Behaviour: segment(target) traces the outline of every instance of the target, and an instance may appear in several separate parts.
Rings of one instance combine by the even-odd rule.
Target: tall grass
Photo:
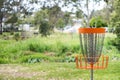
[[[0,63],[15,62],[24,56],[25,56],[24,53],[25,55],[27,50],[29,52],[26,54],[31,55],[31,54],[33,55],[37,53],[45,55],[44,54],[44,53],[48,53],[48,54],[52,52],[53,54],[54,52],[54,56],[60,57],[61,56],[66,56],[68,54],[72,54],[77,53],[77,54],[81,53],[80,51],[79,40],[79,36],[75,34],[74,35],[64,34],[56,34],[52,35],[48,37],[39,37],[41,36],[34,37],[24,40],[19,41],[11,40],[0,40]],[[103,53],[107,55],[110,55],[111,57],[117,55],[119,56],[118,52],[116,48],[110,44],[110,39],[113,39],[115,36],[112,34],[113,37],[112,37],[108,35],[106,36],[103,49]]]

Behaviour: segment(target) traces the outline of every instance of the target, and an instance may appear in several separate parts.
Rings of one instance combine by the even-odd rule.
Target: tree
[[[5,0],[0,0],[0,34],[2,34],[2,28],[3,16],[3,2],[4,4]]]
[[[34,24],[39,27],[39,31],[42,36],[46,36],[50,34],[53,28],[49,22],[48,9],[43,9],[45,10],[41,10],[35,13],[34,20]]]
[[[71,13],[69,12],[61,12],[62,15],[59,17],[56,23],[56,28],[58,28],[63,29],[66,25],[70,24],[71,17],[70,16]]]
[[[11,24],[11,33],[13,34],[14,31],[14,27],[13,27],[16,22],[17,22],[18,18],[16,15],[17,14],[11,14],[13,15],[8,18],[8,20],[4,23],[9,24]]]
[[[115,28],[115,32],[117,36],[117,37],[114,42],[114,44],[118,49],[119,51],[120,49],[120,14],[119,16],[120,10],[120,5],[119,7],[120,3],[120,0],[114,0],[114,10],[112,14],[111,22],[112,26],[116,27]]]
[[[61,8],[57,5],[54,6],[50,8],[48,8],[49,21],[52,26],[55,27],[56,27],[56,26],[58,19],[62,17],[63,16],[62,13]]]
[[[63,19],[65,23],[65,25],[70,24],[71,17],[70,19],[70,17],[71,13],[69,12],[64,12],[66,13],[62,13],[64,14]]]
[[[106,2],[106,6],[101,10],[97,11],[97,12],[98,15],[96,15],[97,17],[99,15],[100,17],[101,16],[107,23],[109,28],[110,26],[111,28],[110,24],[110,20],[111,14],[114,10],[113,5],[114,1],[112,0],[103,0]]]
[[[86,24],[87,22],[86,26],[89,27],[89,22],[93,15],[95,10],[93,9],[94,10],[90,10],[90,5],[88,5],[92,2],[93,2],[95,6],[97,4],[101,1],[103,0],[34,0],[32,1],[36,1],[38,5],[41,5],[42,7],[42,9],[47,8],[51,9],[50,10],[49,15],[52,16],[48,18],[51,18],[51,24],[54,25],[56,24],[56,18],[54,18],[59,16],[59,12],[62,10],[60,9],[64,7],[68,7],[68,8],[72,6],[73,9],[72,10],[76,8],[77,10],[76,15],[77,13],[77,17],[80,17],[82,12],[82,18],[84,18],[85,22]],[[107,2],[106,0],[104,1]],[[87,10],[82,10],[85,9]]]
[[[45,10],[41,10],[35,13],[34,19],[34,23],[35,25],[39,25],[42,24],[40,23],[49,19],[48,13],[48,9],[43,9]]]
[[[66,26],[69,22],[70,18],[70,13],[66,12],[62,12],[60,7],[57,5],[55,5],[51,7],[45,7],[45,6],[42,8],[43,9],[35,13],[34,20],[34,24],[38,26],[44,23],[45,22],[49,23],[48,24],[46,24],[50,26],[46,27],[48,29],[50,29],[46,31],[50,32],[48,31],[51,30],[52,32],[54,28],[61,28],[65,27],[65,24]],[[44,29],[44,28],[40,28],[43,29]]]
[[[10,22],[15,23],[15,21],[17,22],[17,16],[15,16],[18,11],[18,7],[21,3],[22,0],[0,0],[0,26],[1,24],[0,31],[1,35],[2,33],[2,23],[5,22],[10,23]],[[15,20],[13,20],[14,18]],[[4,18],[4,21],[3,20]],[[8,20],[9,19],[11,20]],[[16,18],[16,19],[15,19],[15,18]]]
[[[13,15],[17,15],[15,17],[19,18],[17,19],[20,20],[18,19],[22,20],[24,20],[22,19],[29,15],[31,15],[33,11],[35,8],[32,4],[36,4],[35,3],[37,4],[37,2],[35,2],[39,0],[1,0],[0,1],[0,34],[2,34],[2,23],[5,21],[6,23],[6,21],[10,23],[10,22],[14,23],[11,21],[7,19],[9,19],[11,18],[9,17],[14,18]],[[3,20],[4,18],[4,21]]]
[[[83,13],[80,9],[79,11],[76,11],[76,17],[79,18],[83,18]]]
[[[66,0],[64,1],[68,4],[73,4],[74,8],[75,6],[77,10],[76,15],[80,14],[82,15],[80,16],[84,18],[85,26],[87,27],[91,27],[89,26],[90,22],[90,19],[93,17],[95,10],[94,8],[92,9],[90,9],[90,3],[92,2],[94,7],[96,6],[94,5],[96,5],[101,1],[103,0]],[[86,9],[86,10],[85,11],[85,9]],[[81,13],[82,13],[83,14],[81,14]]]
[[[57,28],[59,28],[63,29],[65,25],[65,20],[64,22],[63,18],[59,18],[56,24]]]
[[[45,36],[50,35],[51,30],[51,26],[48,21],[42,21],[39,27],[39,32],[42,34],[40,35],[47,37]]]

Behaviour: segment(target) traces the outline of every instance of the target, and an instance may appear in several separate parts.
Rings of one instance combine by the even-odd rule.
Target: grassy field
[[[1,64],[0,67],[0,80],[89,80],[90,76],[90,71],[88,70],[76,69],[75,67],[75,63],[37,63],[35,64]],[[109,65],[107,69],[101,70],[95,70],[94,73],[94,79],[97,80],[120,80],[120,62],[112,61],[114,62],[109,62]]]
[[[0,80],[89,80],[90,75],[89,74],[90,71],[88,70],[75,69],[75,64],[73,55],[82,53],[80,52],[79,39],[79,35],[73,34],[74,35],[68,34],[56,34],[48,37],[42,37],[38,36],[23,40],[16,41],[12,39],[6,40],[5,41],[2,37],[0,40]],[[103,52],[104,55],[108,55],[110,59],[108,68],[104,70],[95,70],[94,73],[95,73],[94,76],[95,80],[120,80],[120,76],[119,78],[120,72],[120,56],[119,52],[115,47],[111,45],[111,40],[113,40],[116,36],[113,34],[107,33],[105,39],[104,43]]]

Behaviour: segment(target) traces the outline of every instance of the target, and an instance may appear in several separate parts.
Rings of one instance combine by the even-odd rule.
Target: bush
[[[0,58],[0,64],[6,64],[10,62],[8,59],[4,58]]]
[[[20,38],[20,34],[19,33],[15,33],[14,36],[14,38],[17,42]]]
[[[116,27],[115,32],[117,36],[117,38],[115,38],[114,42],[113,40],[113,45],[117,47],[116,48],[120,51],[120,26],[119,28],[120,24],[119,22],[119,25]]]
[[[42,36],[46,36],[49,35],[52,29],[52,26],[47,22],[49,21],[41,21],[40,27],[39,28],[39,32],[40,32]]]
[[[90,27],[95,27],[99,28],[100,27],[107,27],[107,23],[104,21],[99,17],[95,18],[92,18],[90,21]]]
[[[116,48],[120,51],[120,37],[119,37],[115,38],[115,40],[113,41],[113,45],[117,47]]]

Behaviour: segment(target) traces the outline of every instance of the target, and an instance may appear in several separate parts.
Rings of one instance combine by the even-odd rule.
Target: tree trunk
[[[11,29],[10,32],[12,36],[14,33],[14,23],[11,23]]]
[[[2,36],[2,23],[0,21],[0,33]]]
[[[3,14],[0,9],[0,33],[2,36],[2,26]]]
[[[89,11],[89,0],[86,0],[86,4],[87,12],[87,27],[90,27],[89,22],[90,18]]]

